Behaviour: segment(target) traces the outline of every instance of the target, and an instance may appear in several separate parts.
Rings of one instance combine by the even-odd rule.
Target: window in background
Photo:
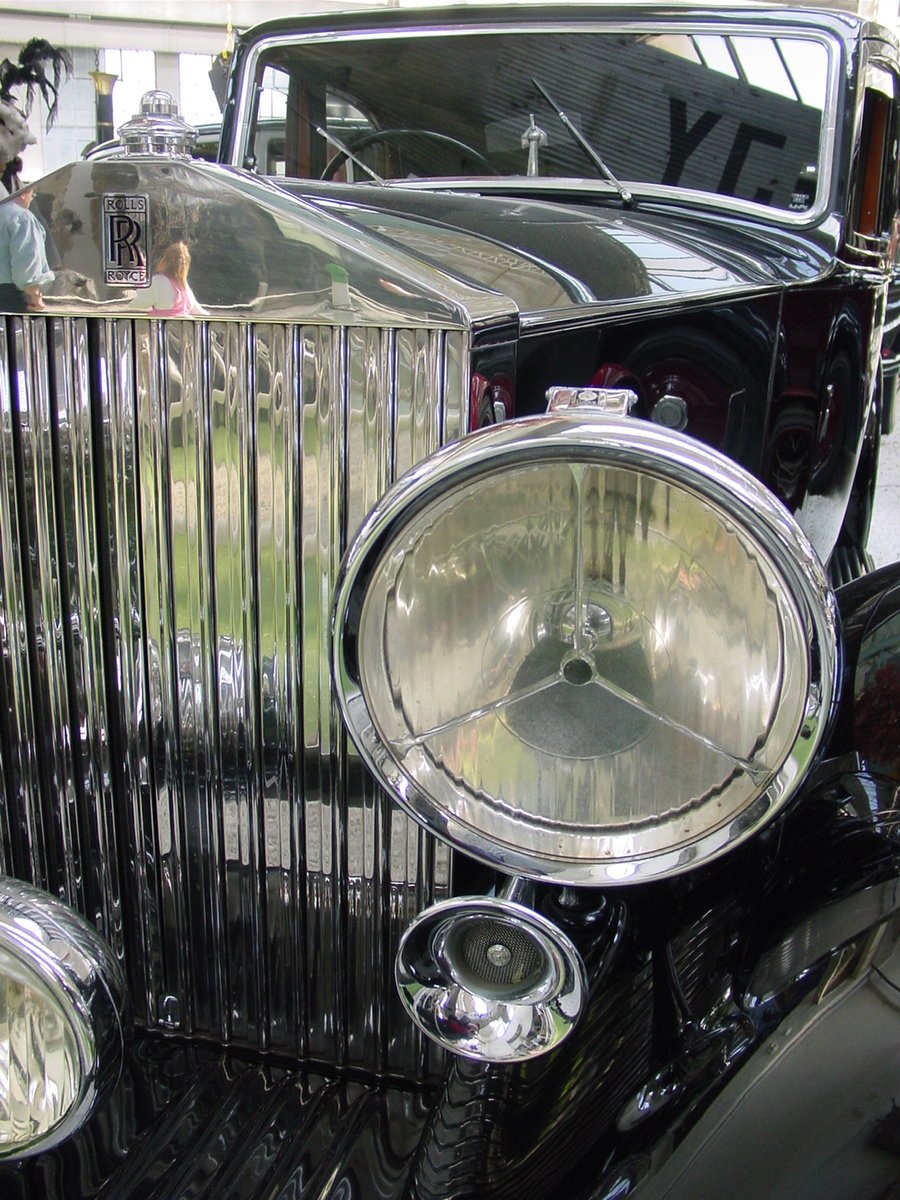
[[[114,125],[117,129],[139,112],[141,99],[145,92],[156,88],[155,53],[149,50],[107,50],[102,51],[102,70],[118,75],[118,79],[113,88],[113,115]]]
[[[263,76],[258,108],[258,116],[259,120],[268,119],[285,119],[287,110],[287,99],[290,83],[290,77],[288,73],[272,67],[266,67]]]
[[[36,96],[34,108],[28,122],[30,130],[36,139],[36,144],[27,148],[23,155],[23,179],[32,181],[71,162],[82,154],[85,147],[96,140],[96,113],[95,90],[89,74],[95,66],[94,51],[75,47],[72,52],[74,72],[72,78],[61,81],[59,103],[56,120],[50,130],[46,130],[47,108],[40,94]]]
[[[190,122],[195,125],[219,123],[221,119],[221,113],[210,82],[209,73],[212,63],[212,58],[209,54],[187,53],[179,53],[180,113]]]

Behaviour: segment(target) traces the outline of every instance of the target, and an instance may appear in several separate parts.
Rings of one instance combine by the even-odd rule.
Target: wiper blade
[[[544,98],[553,109],[561,122],[577,143],[585,152],[604,177],[615,189],[624,205],[631,205],[633,201],[633,195],[615,176],[607,166],[598,152],[575,126],[560,106],[537,79],[532,76],[532,82]]]
[[[377,183],[382,186],[386,186],[386,181],[359,158],[353,152],[342,140],[327,131],[318,124],[314,124],[315,131],[330,145],[336,149],[368,175]]]

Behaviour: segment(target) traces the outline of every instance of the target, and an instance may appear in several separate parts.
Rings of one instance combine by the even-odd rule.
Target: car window
[[[854,206],[851,239],[857,249],[880,253],[880,241],[894,237],[898,190],[898,129],[896,105],[898,79],[891,68],[870,64],[867,72],[863,96],[859,159],[860,167]]]
[[[326,83],[316,112],[310,104],[305,107],[305,119],[300,119],[302,97],[310,91],[302,87],[302,73],[265,65],[258,90],[251,152],[244,160],[244,166],[264,174],[297,177],[303,175],[303,165],[316,157],[314,150],[307,145],[308,140],[318,138],[335,154],[346,139],[351,140],[375,128],[361,112],[334,88]],[[353,180],[355,167],[348,159],[348,166],[341,171],[335,170],[336,177]],[[289,144],[286,138],[288,125],[294,136]]]
[[[323,39],[265,47],[256,64],[259,115],[251,137],[258,140],[266,120],[283,122],[285,175],[303,178],[365,179],[369,170],[385,178],[426,180],[463,176],[538,176],[548,180],[605,179],[597,158],[621,181],[692,189],[799,212],[815,205],[821,174],[829,79],[836,66],[829,42],[795,34],[598,32],[578,29],[534,32],[472,32]]]

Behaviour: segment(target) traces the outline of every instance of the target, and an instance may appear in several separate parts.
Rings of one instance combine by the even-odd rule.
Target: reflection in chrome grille
[[[9,319],[3,342],[11,370],[0,381],[0,783],[0,867],[68,899],[101,926],[126,964],[138,1017],[149,1025],[408,1076],[426,1070],[425,1054],[393,995],[393,945],[413,914],[447,890],[448,854],[392,807],[350,751],[331,697],[327,647],[332,585],[346,539],[393,478],[461,430],[466,390],[464,334],[239,323]]]

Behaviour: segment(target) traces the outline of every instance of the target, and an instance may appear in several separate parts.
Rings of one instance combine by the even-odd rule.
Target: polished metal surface
[[[408,920],[447,889],[450,855],[388,801],[348,745],[332,696],[327,645],[333,580],[347,539],[391,481],[461,430],[468,399],[468,342],[464,330],[346,328],[273,322],[8,319],[0,348],[9,367],[0,377],[0,775],[6,801],[0,808],[2,868],[64,897],[103,929],[126,968],[139,1022],[148,1026],[415,1078],[430,1068],[416,1032],[403,1013],[391,979],[394,949]]]
[[[408,1180],[429,1113],[429,1093],[372,1079],[348,1078],[278,1061],[260,1061],[180,1039],[149,1038],[138,1035],[128,1046],[121,1081],[107,1108],[69,1143],[47,1154],[26,1171],[14,1163],[0,1164],[0,1194],[7,1200],[82,1200],[99,1195],[164,1200],[271,1200],[275,1197],[344,1200],[407,1200]]]
[[[116,316],[153,315],[150,275],[164,271],[164,253],[174,245],[185,245],[191,257],[187,281],[196,303],[192,314],[223,320],[273,320],[328,326],[387,328],[465,328],[509,320],[517,312],[512,302],[489,287],[464,280],[365,231],[344,214],[328,213],[314,204],[244,172],[163,154],[128,154],[107,159],[72,163],[37,182],[31,210],[45,226],[56,279],[42,290],[46,309],[55,315]],[[140,208],[140,230],[117,218],[116,208]],[[125,276],[116,284],[108,273],[110,250],[118,254]],[[148,279],[134,284],[127,272],[140,265]]]
[[[151,154],[190,158],[198,135],[198,130],[179,115],[175,102],[170,93],[159,90],[146,92],[142,98],[139,112],[121,126],[118,131],[124,153],[128,155]]]
[[[124,976],[110,949],[93,928],[73,910],[42,891],[9,877],[0,876],[0,1089],[0,1157],[18,1158],[41,1152],[61,1143],[83,1124],[116,1083],[122,1066],[127,1019]]]
[[[632,389],[624,388],[580,387],[576,388],[555,386],[547,390],[547,411],[553,413],[561,413],[582,407],[595,410],[611,416],[628,416],[638,401],[638,396]]]
[[[407,809],[435,833],[511,872],[573,883],[631,883],[688,870],[742,842],[781,809],[797,786],[826,731],[835,693],[837,638],[834,599],[810,547],[786,511],[748,473],[691,439],[646,423],[579,411],[505,424],[447,449],[396,488],[365,524],[347,559],[336,606],[335,668],[344,716],[367,762]]]
[[[568,937],[554,924],[527,906],[504,898],[458,897],[436,904],[419,915],[402,937],[395,968],[397,986],[410,1017],[432,1040],[452,1053],[484,1062],[505,1063],[523,1062],[554,1050],[569,1035],[581,1013],[588,991],[584,964]]]

